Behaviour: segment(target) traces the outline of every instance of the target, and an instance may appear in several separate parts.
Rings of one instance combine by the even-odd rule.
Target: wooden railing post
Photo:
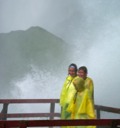
[[[54,114],[55,110],[55,103],[51,103],[50,106],[50,114]],[[54,115],[51,115],[50,118],[50,120],[53,120],[54,119]],[[50,127],[48,128],[52,128],[54,127]]]
[[[99,105],[96,109],[97,119],[98,119],[102,118],[100,116],[100,108]]]
[[[54,114],[55,110],[55,103],[51,103],[50,106],[50,114]],[[54,115],[51,115],[50,118],[50,120],[53,120],[54,119]]]
[[[5,115],[7,115],[8,107],[9,104],[8,103],[4,103],[3,106],[3,110],[2,108],[1,114],[4,114],[4,117],[1,118],[1,120],[7,120],[7,116]]]

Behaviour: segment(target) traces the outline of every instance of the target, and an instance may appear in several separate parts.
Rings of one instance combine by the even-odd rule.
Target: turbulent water
[[[82,0],[76,2],[72,11],[70,10],[71,6],[69,8],[69,14],[64,19],[57,23],[55,25],[52,29],[49,28],[50,32],[46,31],[47,27],[44,30],[40,27],[32,27],[24,31],[13,31],[9,33],[0,33],[0,89],[0,98],[59,98],[60,93],[62,86],[64,80],[67,75],[67,68],[70,63],[76,63],[78,67],[84,65],[88,67],[88,75],[92,78],[94,82],[95,94],[95,103],[97,104],[114,107],[120,108],[120,96],[119,92],[120,88],[119,69],[120,61],[120,20],[120,1],[116,0],[111,2],[107,0],[105,1],[101,0],[90,2]],[[29,112],[33,110],[31,106],[24,106],[24,105],[19,108],[15,106],[15,111],[27,111]],[[102,118],[107,118],[105,117],[114,118],[120,118],[120,115],[112,115],[104,112]],[[48,106],[43,106],[45,107],[41,107],[42,111],[48,111]],[[9,107],[9,111],[14,112],[13,108],[14,106]],[[61,7],[63,3],[53,3]],[[35,106],[36,108],[34,111],[39,111],[39,106]],[[56,110],[60,111],[59,105]],[[69,4],[65,6],[67,6],[71,4],[67,1]],[[23,109],[27,108],[27,110]]]

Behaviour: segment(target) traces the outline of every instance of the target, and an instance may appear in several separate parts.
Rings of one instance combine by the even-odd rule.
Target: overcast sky
[[[6,33],[15,30],[25,30],[31,27],[32,26],[39,26],[60,37],[66,41],[68,42],[72,41],[75,42],[85,36],[85,38],[95,38],[96,32],[97,31],[101,29],[101,26],[105,26],[110,22],[111,22],[116,19],[116,22],[120,20],[120,0],[0,0],[0,33]]]
[[[70,16],[74,11],[78,9],[79,0],[0,0],[0,33],[7,32],[14,30],[26,29],[32,26],[39,26],[45,28],[49,30],[53,28],[60,22],[61,22],[66,18]]]

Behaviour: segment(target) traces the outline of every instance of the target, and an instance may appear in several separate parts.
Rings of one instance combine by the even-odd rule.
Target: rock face
[[[38,67],[41,70],[48,70],[54,74],[55,73],[59,71],[61,71],[61,69],[65,62],[67,57],[67,61],[69,60],[68,57],[69,52],[66,52],[66,50],[69,51],[68,45],[61,39],[58,37],[39,27],[32,27],[25,31],[18,30],[20,31],[13,31],[9,33],[1,33],[0,36],[0,82],[0,86],[4,89],[0,89],[0,93],[2,94],[3,90],[7,88],[7,91],[10,87],[9,83],[10,85],[11,80],[20,78],[25,74],[31,70],[30,65],[34,65]]]

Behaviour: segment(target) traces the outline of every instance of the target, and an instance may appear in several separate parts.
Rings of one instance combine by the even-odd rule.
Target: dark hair
[[[69,65],[69,68],[73,66],[75,69],[76,74],[77,72],[77,65],[73,63]]]
[[[83,66],[82,66],[78,69],[81,70],[82,70],[86,73],[88,73],[87,67]]]

